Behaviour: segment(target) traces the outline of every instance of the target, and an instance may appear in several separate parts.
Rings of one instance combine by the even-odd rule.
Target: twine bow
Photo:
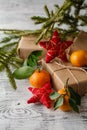
[[[63,63],[65,62],[63,62],[59,59],[54,59],[50,62],[53,63],[55,63],[60,66],[63,67],[55,70],[54,71],[54,72],[65,69],[69,70],[68,71],[71,75],[75,81],[77,85],[77,90],[75,91],[79,92],[79,86],[80,88],[79,82],[75,75],[70,71],[72,70],[76,70],[83,71],[87,76],[87,71],[84,69],[87,69],[87,67],[81,67],[83,68],[79,67],[67,66]]]

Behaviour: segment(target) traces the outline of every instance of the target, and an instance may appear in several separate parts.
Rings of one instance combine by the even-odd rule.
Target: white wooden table
[[[66,112],[66,113],[59,110],[53,111],[40,104],[34,105],[36,104],[30,104],[30,105],[26,103],[27,99],[33,95],[26,89],[30,86],[29,83],[28,79],[19,81],[17,79],[17,89],[16,91],[12,89],[4,72],[3,72],[1,73],[0,74],[0,130],[87,130],[87,95],[82,98],[82,103],[80,109],[80,114],[78,114],[74,112]],[[35,29],[37,28],[32,22],[30,19],[31,16],[36,15],[44,15],[43,8],[44,4],[46,4],[49,6],[47,7],[53,8],[53,5],[57,3],[63,4],[62,3],[64,0],[17,0],[0,0],[0,28],[12,28],[21,29]]]

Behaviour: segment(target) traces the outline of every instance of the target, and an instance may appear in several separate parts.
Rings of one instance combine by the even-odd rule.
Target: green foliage
[[[21,67],[17,69],[13,72],[13,76],[17,79],[22,79],[29,78],[29,76],[31,76],[34,71],[34,68],[29,66],[24,66],[22,67]]]
[[[12,87],[15,89],[17,88],[16,83],[14,77],[12,73],[11,66],[12,66],[16,68],[18,68],[23,61],[24,60],[17,60],[21,58],[18,58],[16,52],[18,41],[19,40],[18,37],[14,36],[14,35],[10,37],[11,36],[7,35],[2,39],[1,38],[0,45],[1,45],[0,50],[0,71],[1,71],[5,70],[6,72]],[[12,40],[13,40],[16,39],[16,42],[12,42]]]
[[[65,92],[64,94],[60,94],[57,92],[52,92],[49,97],[50,97],[51,100],[54,100],[54,110],[55,110],[61,106],[63,105],[64,101],[64,97],[67,95],[69,98],[69,104],[75,112],[79,113],[79,107],[77,107],[81,105],[81,96],[72,89],[74,88],[72,88],[68,85],[69,77],[66,81],[66,84],[64,88]],[[70,98],[68,94],[68,93],[70,93]]]
[[[10,82],[13,88],[16,89],[17,88],[16,83],[12,74],[12,72],[9,66],[7,65],[5,65],[6,71]]]
[[[68,91],[70,92],[70,98],[74,99],[75,100],[77,105],[81,105],[81,96],[72,89],[74,88],[68,87]]]
[[[55,110],[59,107],[63,105],[64,99],[63,95],[62,97],[61,95],[60,98],[58,98],[54,104],[54,110]]]
[[[37,23],[38,24],[42,24],[41,32],[42,30],[42,32],[39,37],[37,41],[36,40],[36,45],[40,39],[45,37],[46,35],[47,37],[48,32],[51,33],[54,28],[55,30],[55,25],[57,30],[58,28],[58,32],[59,30],[61,34],[62,32],[63,37],[66,37],[66,35],[70,35],[74,36],[80,31],[79,27],[82,26],[87,26],[87,11],[86,13],[87,7],[87,3],[86,5],[85,0],[65,0],[64,4],[61,7],[58,5],[53,6],[55,7],[55,11],[51,10],[51,12],[45,4],[44,8],[46,15],[46,17],[37,16],[33,16],[32,19],[35,23],[35,24]],[[66,25],[67,27],[67,29],[63,29],[62,26],[62,25]],[[81,13],[84,9],[85,13],[84,15],[81,15]],[[47,30],[46,32],[44,31]]]
[[[57,92],[52,92],[50,96],[50,99],[53,100],[60,97],[60,94]]]
[[[79,113],[79,108],[77,107],[81,105],[81,96],[72,89],[74,88],[68,87],[68,90],[70,93],[69,103],[70,105],[73,109],[75,111],[78,113]]]
[[[79,109],[77,105],[75,100],[71,98],[69,100],[70,107],[71,106],[75,112],[79,113]]]
[[[17,79],[23,79],[28,78],[32,75],[36,68],[37,70],[38,66],[38,60],[39,56],[43,55],[42,54],[42,51],[35,51],[33,52],[29,55],[27,59],[25,59],[25,60],[22,67],[21,67],[17,69],[13,72],[13,76]]]
[[[38,65],[38,58],[42,55],[42,51],[35,51],[33,52],[28,56],[27,63],[28,66],[34,67]]]

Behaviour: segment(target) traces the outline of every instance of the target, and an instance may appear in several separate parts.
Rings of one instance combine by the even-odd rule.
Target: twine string
[[[56,71],[63,70],[63,69],[67,69],[72,76],[75,81],[78,87],[77,87],[77,92],[79,92],[79,82],[75,75],[71,72],[71,69],[74,69],[74,70],[80,70],[80,71],[83,71],[84,73],[87,74],[87,71],[85,69],[87,69],[87,67],[83,67],[82,69],[81,67],[72,67],[72,66],[67,66],[61,61],[59,59],[58,60],[55,59],[53,61],[51,61],[51,63],[55,62],[57,65],[61,66],[62,68],[54,70],[55,73]],[[85,69],[84,68],[85,68]]]

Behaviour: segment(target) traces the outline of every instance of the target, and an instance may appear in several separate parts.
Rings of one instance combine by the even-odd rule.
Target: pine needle
[[[16,89],[17,88],[16,83],[14,79],[14,77],[11,70],[7,64],[5,66],[7,75],[9,79],[9,81],[14,89]]]

